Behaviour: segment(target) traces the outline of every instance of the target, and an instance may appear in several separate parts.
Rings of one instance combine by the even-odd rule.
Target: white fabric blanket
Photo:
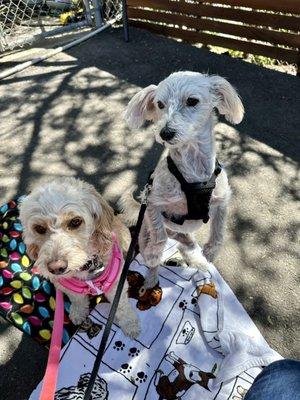
[[[161,267],[159,283],[162,289],[162,299],[157,305],[143,311],[136,309],[142,324],[142,332],[137,340],[129,340],[115,324],[113,326],[93,393],[93,400],[207,400],[211,399],[224,400],[241,400],[262,367],[282,357],[270,348],[238,300],[212,264],[209,272],[204,273],[191,268],[173,267]],[[85,331],[78,331],[62,351],[56,400],[83,399],[83,395],[101,339],[104,325],[109,311],[109,304],[105,303],[97,306],[90,315],[90,322]],[[147,269],[140,255],[133,261],[130,269],[144,275]],[[176,252],[176,244],[170,240],[164,253],[166,260]],[[41,383],[32,394],[30,400],[38,400]],[[132,299],[132,303],[135,308],[138,302]]]

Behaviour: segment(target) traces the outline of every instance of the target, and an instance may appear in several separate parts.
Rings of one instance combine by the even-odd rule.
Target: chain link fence
[[[122,0],[16,0],[0,0],[0,52],[30,45],[39,39],[50,37],[77,29],[82,29],[88,27],[92,28],[94,27],[98,28],[116,18],[121,17],[122,7]]]

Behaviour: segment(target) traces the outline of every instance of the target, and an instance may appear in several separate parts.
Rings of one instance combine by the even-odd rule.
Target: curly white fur
[[[78,325],[85,320],[89,312],[89,296],[81,296],[73,293],[60,286],[58,280],[61,276],[68,277],[74,277],[84,280],[91,279],[103,272],[96,271],[92,272],[86,271],[81,271],[81,267],[89,260],[91,256],[97,254],[100,260],[106,265],[111,256],[112,246],[112,232],[116,233],[124,254],[127,250],[130,238],[129,231],[119,218],[115,216],[112,209],[99,193],[90,185],[78,179],[72,178],[59,178],[35,188],[22,202],[20,206],[20,219],[24,229],[24,241],[27,247],[28,254],[34,259],[40,273],[67,294],[71,301],[70,317],[73,323]],[[127,336],[137,337],[140,331],[139,322],[128,300],[126,283],[123,291],[116,316],[117,322]],[[107,295],[109,301],[113,301],[117,283]],[[73,219],[81,221],[79,226],[72,226]],[[57,270],[63,266],[64,269],[62,273]]]
[[[139,128],[145,120],[150,120],[156,123],[155,135],[156,141],[164,145],[180,171],[188,182],[208,181],[214,171],[216,156],[213,130],[216,122],[215,107],[229,122],[237,124],[243,119],[244,109],[241,101],[237,93],[227,80],[219,76],[210,76],[194,72],[175,72],[157,85],[151,85],[138,92],[130,101],[124,115],[129,126],[133,128]],[[207,268],[207,260],[212,261],[216,255],[223,240],[227,206],[231,193],[226,174],[224,168],[216,180],[216,186],[213,192],[210,204],[210,217],[211,225],[209,238],[203,249],[204,257],[201,250],[193,238],[193,234],[202,224],[202,220],[185,221],[183,225],[178,225],[169,221],[162,216],[162,212],[169,214],[183,215],[187,214],[187,206],[186,199],[178,181],[168,170],[166,157],[162,157],[153,174],[153,187],[148,200],[148,205],[140,237],[140,250],[148,266],[153,267],[147,278],[145,286],[149,287],[157,283],[157,268],[161,262],[162,251],[168,236],[180,241],[180,249],[188,263],[203,269]],[[123,201],[123,207],[128,214],[132,213],[132,203],[127,196]],[[175,134],[171,139],[167,140],[162,137],[161,133],[164,128],[170,130]],[[196,104],[190,106],[188,100],[192,99]],[[125,209],[130,202],[131,210]]]

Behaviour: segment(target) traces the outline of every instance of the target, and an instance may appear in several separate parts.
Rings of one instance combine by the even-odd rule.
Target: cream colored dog
[[[223,241],[227,209],[231,192],[224,167],[216,178],[216,157],[214,127],[217,121],[215,109],[234,125],[243,121],[244,107],[238,94],[228,81],[219,76],[212,76],[190,71],[183,71],[172,74],[157,85],[151,85],[139,91],[130,101],[125,112],[125,118],[130,128],[140,128],[145,121],[154,121],[155,140],[164,145],[168,152],[159,162],[152,176],[153,184],[139,239],[140,250],[150,270],[145,282],[146,289],[155,286],[158,280],[158,268],[162,261],[162,254],[168,237],[178,241],[180,251],[189,265],[206,270],[208,265],[207,261],[213,261],[217,254]],[[209,203],[210,231],[209,238],[202,251],[195,239],[194,235],[206,221],[202,218],[194,218],[188,207],[187,198],[178,179],[174,176],[169,167],[170,159],[187,184],[209,185],[215,180],[215,185]],[[120,202],[129,223],[138,212],[139,205],[131,201],[130,196],[124,195]],[[195,210],[197,205],[196,199],[193,205]],[[197,211],[202,203],[199,199]]]
[[[116,235],[123,254],[125,254],[130,240],[130,234],[128,230],[118,217],[114,215],[113,210],[93,186],[75,178],[60,178],[40,186],[33,190],[22,202],[20,206],[20,219],[24,229],[24,239],[29,256],[33,259],[40,273],[69,296],[71,303],[70,318],[74,324],[78,325],[84,321],[89,313],[89,296],[76,294],[67,290],[59,284],[59,278],[77,278],[84,281],[89,281],[101,275],[104,271],[111,254],[113,245],[112,232]],[[130,305],[127,294],[128,287],[126,282],[117,311],[116,320],[125,334],[133,338],[138,336],[140,331],[139,322],[137,317]],[[106,296],[110,302],[113,300],[118,280]]]

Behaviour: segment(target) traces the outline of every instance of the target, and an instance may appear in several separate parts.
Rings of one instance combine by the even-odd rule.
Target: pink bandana
[[[113,239],[112,254],[110,259],[103,273],[98,277],[92,280],[88,280],[84,281],[77,278],[60,278],[59,281],[60,285],[69,290],[77,294],[82,295],[98,295],[103,293],[107,293],[112,287],[116,281],[118,277],[123,259],[122,255],[115,233],[112,234]]]

